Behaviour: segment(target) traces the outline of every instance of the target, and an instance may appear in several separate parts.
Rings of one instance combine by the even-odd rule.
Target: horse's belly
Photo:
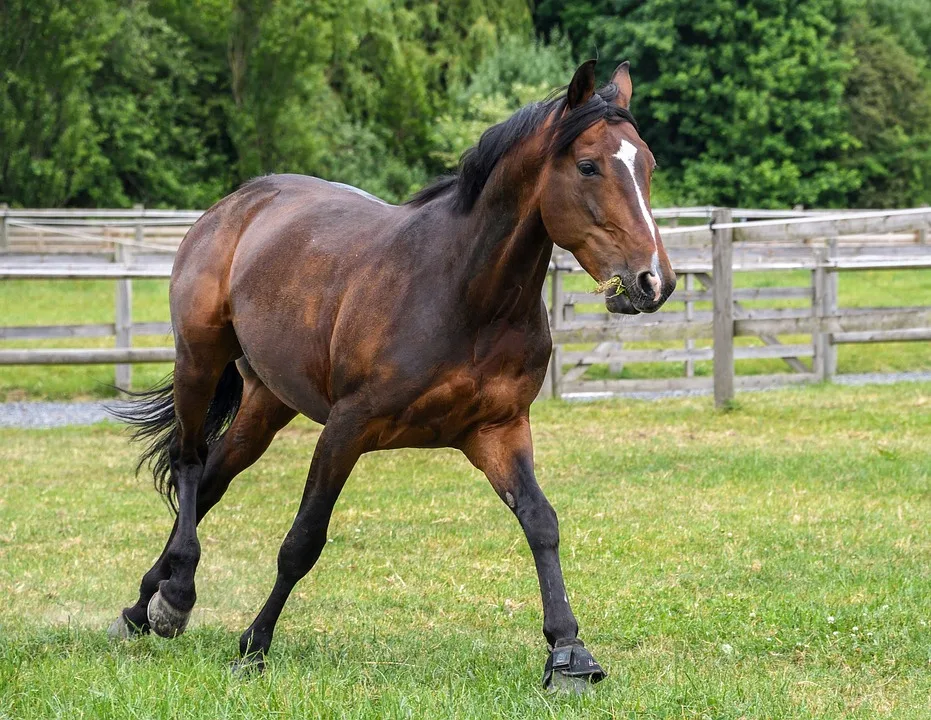
[[[280,400],[293,409],[319,423],[324,424],[328,418],[331,405],[324,388],[323,379],[316,374],[307,372],[305,363],[299,360],[300,354],[296,352],[291,356],[286,348],[281,352],[264,348],[251,348],[248,343],[242,343],[244,354],[254,372],[261,380]]]
[[[278,307],[267,307],[263,298],[254,303],[240,297],[234,307],[233,325],[245,357],[256,374],[269,389],[287,405],[317,422],[325,423],[329,415],[331,403],[328,391],[330,368],[329,352],[331,331],[315,304],[320,296],[312,296],[302,300],[277,298]]]
[[[487,376],[474,367],[464,367],[448,374],[418,395],[401,413],[372,420],[370,445],[375,449],[386,449],[406,447],[455,447],[478,426],[506,422],[524,413],[538,390],[538,384],[532,376],[506,374]]]

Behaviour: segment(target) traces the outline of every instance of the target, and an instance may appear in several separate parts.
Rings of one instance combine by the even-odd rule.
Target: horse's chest
[[[539,391],[545,371],[548,352],[545,346],[547,339],[529,341],[526,333],[503,331],[488,337],[480,337],[468,354],[461,357],[416,394],[399,414],[380,423],[378,445],[383,447],[456,445],[456,440],[479,425],[504,422],[524,413]]]

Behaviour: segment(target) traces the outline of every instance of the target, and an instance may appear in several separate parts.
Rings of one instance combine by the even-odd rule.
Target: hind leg
[[[209,451],[206,464],[197,494],[196,520],[198,524],[223,496],[234,478],[257,461],[269,446],[277,432],[288,424],[297,413],[283,403],[252,374],[247,372],[244,382],[243,395],[238,412],[228,431]],[[124,610],[110,628],[111,637],[125,637],[150,630],[146,608],[161,583],[170,577],[171,571],[167,558],[169,548],[177,531],[178,523],[177,517],[165,548],[150,570],[143,576],[137,602]]]
[[[363,437],[364,423],[360,414],[341,408],[338,403],[331,411],[329,418],[318,440],[297,515],[280,548],[278,556],[278,573],[272,590],[264,606],[250,627],[245,631],[240,640],[240,660],[235,666],[238,670],[262,669],[278,619],[293,588],[313,567],[326,543],[326,535],[332,511],[341,491],[364,447]]]
[[[175,532],[166,549],[165,560],[170,570],[169,578],[161,583],[150,601],[147,611],[150,628],[160,636],[173,637],[183,632],[196,599],[194,578],[200,555],[200,547],[196,530],[196,515],[197,495],[207,455],[204,426],[207,413],[221,375],[230,358],[214,344],[194,346],[179,343],[174,375],[174,405],[177,418],[177,435],[169,450],[171,480],[176,492],[178,509]]]

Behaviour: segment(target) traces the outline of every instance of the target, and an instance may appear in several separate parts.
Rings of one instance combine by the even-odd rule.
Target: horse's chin
[[[606,307],[609,312],[614,313],[634,315],[641,313],[633,304],[630,299],[626,294],[606,296],[605,303]]]

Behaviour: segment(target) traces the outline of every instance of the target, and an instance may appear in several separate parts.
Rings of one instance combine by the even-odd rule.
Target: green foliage
[[[512,34],[529,38],[532,28],[528,9],[522,0],[406,3],[401,0],[237,0],[229,3],[218,0],[91,0],[77,4],[55,0],[13,0],[0,6],[0,58],[4,74],[0,97],[0,200],[31,206],[78,205],[123,206],[142,201],[149,205],[207,206],[248,177],[268,172],[301,172],[349,182],[394,201],[405,198],[441,166],[433,155],[434,118],[449,111],[453,103],[447,88],[465,86],[477,64]]]
[[[206,206],[252,176],[269,172],[300,172],[352,183],[394,202],[404,199],[432,175],[452,167],[485,128],[567,82],[578,59],[600,55],[603,75],[623,58],[633,62],[635,112],[661,165],[654,192],[656,204],[700,202],[733,205],[906,205],[931,200],[929,159],[931,19],[926,0],[709,0],[700,4],[685,0],[540,0],[531,12],[526,0],[157,0],[7,0],[0,4],[0,201],[29,206]]]
[[[505,119],[521,106],[540,99],[569,80],[575,68],[569,43],[555,34],[549,43],[522,36],[509,37],[480,63],[465,85],[461,83],[455,84],[450,93],[452,100],[449,110],[438,118],[431,139],[434,148],[430,156],[447,169],[455,167],[461,154],[475,143],[486,128]]]
[[[860,182],[856,171],[840,164],[853,142],[841,104],[845,77],[853,62],[848,48],[837,40],[837,22],[843,19],[834,0],[794,3],[759,1],[715,0],[697,5],[687,0],[648,0],[623,15],[598,17],[589,28],[603,54],[613,62],[630,58],[635,73],[634,105],[644,136],[683,197],[698,203],[769,206],[838,204]]]
[[[868,15],[869,24],[885,27],[897,38],[898,43],[913,58],[924,62],[925,69],[927,69],[927,60],[931,55],[931,13],[927,0],[866,0],[865,5]]]
[[[929,115],[926,100],[931,90],[927,59],[931,53],[931,17],[926,0],[815,0],[809,3],[786,0],[711,0],[699,4],[683,0],[579,0],[567,3],[544,0],[534,10],[535,25],[542,32],[559,26],[570,38],[578,56],[591,55],[596,47],[610,62],[631,59],[635,81],[634,108],[646,137],[664,170],[659,185],[670,200],[727,205],[903,205],[928,202],[931,192],[927,161]]]
[[[20,202],[33,205],[57,205],[67,203],[91,181],[101,160],[98,147],[100,137],[93,118],[90,77],[100,67],[100,57],[109,38],[104,16],[105,0],[71,3],[55,0],[10,0],[0,5],[0,200]]]
[[[162,19],[154,17],[143,3],[128,3],[109,16],[112,34],[99,68],[92,79],[93,114],[99,138],[99,156],[94,181],[75,196],[76,205],[125,206],[135,201],[151,205],[207,207],[224,193],[232,180],[222,150],[225,139],[216,103],[204,103],[196,91],[199,72],[191,57],[192,51],[188,39]]]
[[[850,33],[857,58],[857,65],[848,82],[845,101],[850,113],[850,128],[858,142],[858,148],[847,159],[846,164],[857,169],[863,179],[863,184],[852,196],[854,205],[860,207],[892,207],[906,205],[912,206],[931,202],[931,85],[921,74],[927,67],[905,52],[890,29],[871,27],[862,21],[852,25]]]
[[[401,200],[422,185],[438,167],[431,153],[434,118],[448,108],[449,98],[442,88],[468,75],[475,64],[496,46],[499,32],[530,29],[529,15],[521,2],[451,4],[438,2],[417,4],[413,9],[401,2],[311,3],[306,0],[240,0],[236,5],[231,33],[231,68],[235,110],[231,124],[241,178],[270,171],[304,172],[350,183],[393,201]]]

